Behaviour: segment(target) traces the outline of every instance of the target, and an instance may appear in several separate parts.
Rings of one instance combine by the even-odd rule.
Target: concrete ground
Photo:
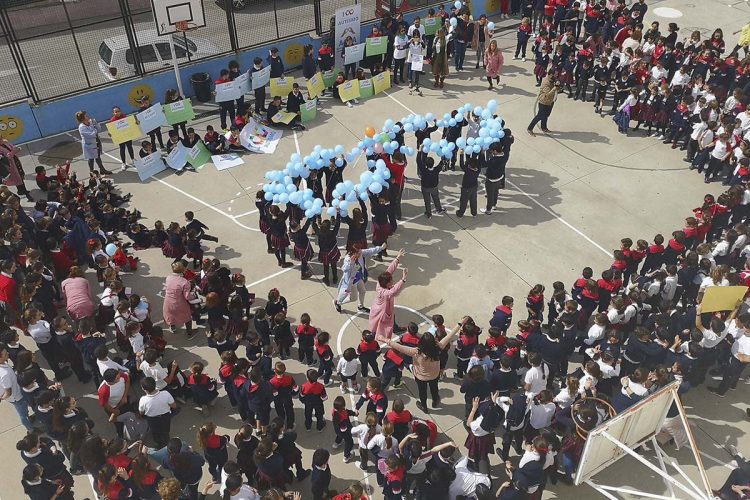
[[[441,177],[441,194],[449,214],[425,219],[413,159],[406,172],[410,179],[404,194],[404,221],[389,247],[407,249],[403,264],[410,272],[407,286],[397,300],[397,322],[421,321],[438,312],[451,324],[468,313],[484,328],[503,294],[514,296],[521,311],[525,295],[536,282],[550,289],[553,280],[571,284],[587,264],[597,273],[611,265],[611,252],[623,237],[651,239],[655,233],[669,234],[681,225],[706,192],[719,194],[721,186],[707,185],[682,162],[683,154],[637,132],[620,135],[611,119],[593,114],[592,106],[560,97],[549,123],[553,133],[532,138],[523,131],[533,114],[535,94],[531,63],[511,60],[516,37],[512,29],[497,37],[507,57],[500,90],[488,91],[470,53],[465,71],[449,76],[444,91],[425,85],[424,97],[410,96],[403,86],[350,109],[338,102],[325,101],[317,120],[303,133],[286,132],[274,156],[244,155],[245,165],[218,173],[210,163],[199,172],[177,176],[164,173],[142,184],[133,170],[113,175],[121,191],[133,193],[133,204],[143,212],[148,227],[156,220],[182,222],[183,211],[192,210],[221,240],[209,246],[205,255],[218,258],[235,271],[242,271],[261,306],[269,289],[277,287],[288,300],[290,320],[295,323],[303,312],[311,313],[313,325],[331,333],[335,352],[356,344],[367,320],[350,304],[338,315],[330,304],[336,290],[320,282],[321,267],[313,263],[315,278],[300,282],[298,267],[281,271],[265,248],[253,202],[266,170],[283,167],[292,152],[305,154],[318,144],[329,147],[341,142],[349,150],[363,135],[365,126],[380,127],[385,119],[429,111],[439,116],[467,102],[484,105],[490,98],[499,101],[499,112],[517,137],[508,166],[508,188],[502,192],[497,213],[456,218],[459,173],[447,173]],[[741,438],[750,427],[745,417],[749,389],[744,380],[722,400],[700,388],[685,395],[684,402],[712,487],[719,488],[733,466],[729,455],[718,444],[732,443],[750,457],[750,441]],[[744,1],[729,5],[711,0],[695,4],[680,0],[650,2],[648,20],[672,21],[655,16],[655,7],[671,7],[684,15],[676,20],[686,35],[697,26],[706,34],[721,25],[732,47],[750,9]],[[157,249],[136,252],[142,263],[137,272],[123,280],[154,304],[154,321],[161,319],[161,289],[170,264]],[[87,175],[75,134],[64,134],[24,146],[26,172],[40,164],[49,167],[72,157],[79,176]],[[2,496],[21,499],[20,474],[23,464],[12,446],[25,433],[10,405],[0,405],[0,444],[9,454]],[[462,446],[466,435],[459,381],[450,377],[440,384],[444,408],[429,415],[447,438]],[[657,476],[628,458],[597,475],[598,482],[664,494],[667,490]],[[196,360],[206,361],[210,375],[216,375],[219,357],[206,345],[201,333],[190,342],[180,333],[168,336],[167,363],[176,360],[184,367]],[[97,403],[93,386],[65,380],[65,393],[77,396],[97,423],[95,431],[107,436],[114,434]],[[365,476],[356,466],[343,464],[341,449],[332,454],[333,488],[342,489],[355,480],[375,485],[374,499],[383,497],[372,476]],[[207,418],[188,406],[173,420],[173,434],[194,443],[194,432]],[[328,447],[335,437],[329,425],[322,434],[305,432],[299,425],[299,442],[307,466],[315,447]],[[223,395],[209,417],[227,434],[235,434],[240,420]],[[558,484],[543,494],[545,498],[594,498],[598,494],[588,486],[570,487]],[[404,390],[389,390],[389,398],[402,397],[414,414],[423,416],[414,406],[416,386],[409,375]],[[700,481],[689,450],[665,449],[683,466],[692,480]],[[117,147],[105,141],[107,169],[118,170]],[[85,477],[76,478],[76,498],[93,497]],[[217,113],[191,123],[202,136],[208,123],[218,127]],[[497,457],[491,458],[497,486],[506,479]],[[304,367],[290,360],[288,369],[300,383]],[[347,178],[357,178],[364,166],[361,161],[348,169]],[[291,486],[309,499],[309,481]],[[327,410],[340,389],[330,386]],[[214,105],[196,105],[199,112],[212,110]],[[375,283],[369,282],[367,303],[371,300]],[[373,263],[372,275],[388,265]],[[297,423],[302,421],[302,407],[296,406]],[[498,25],[511,27],[511,21],[498,21]]]

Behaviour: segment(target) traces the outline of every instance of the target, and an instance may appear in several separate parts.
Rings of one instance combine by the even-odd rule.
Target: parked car
[[[98,65],[103,75],[111,81],[136,75],[133,53],[126,35],[122,34],[105,39],[99,46],[99,58]],[[135,33],[138,44],[138,49],[145,71],[153,71],[172,65],[172,59],[169,41],[168,37],[158,36],[156,30],[142,30]],[[190,36],[174,35],[175,54],[179,63],[215,55],[220,52],[217,46],[207,40]]]

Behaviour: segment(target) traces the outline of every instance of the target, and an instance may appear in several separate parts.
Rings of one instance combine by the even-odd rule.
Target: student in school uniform
[[[254,109],[256,114],[260,115],[261,113],[266,111],[265,103],[266,95],[266,91],[265,86],[263,86],[254,90],[255,102]],[[253,66],[250,71],[251,72],[251,76],[262,69],[263,69],[263,63],[261,57],[256,57],[253,61]]]
[[[326,425],[324,418],[323,402],[327,400],[327,396],[324,385],[318,382],[318,371],[314,369],[307,370],[307,380],[303,385],[300,392],[300,398],[304,404],[305,422],[305,428],[309,431],[312,427],[313,412],[317,420],[317,429],[320,433]]]
[[[172,410],[176,409],[176,404],[174,399],[170,393],[166,391],[159,391],[156,386],[156,381],[151,377],[145,377],[141,383],[141,387],[146,394],[140,398],[138,408],[141,416],[146,418],[149,424],[149,428],[157,448],[161,448],[167,445],[170,438],[171,418],[171,414]]]

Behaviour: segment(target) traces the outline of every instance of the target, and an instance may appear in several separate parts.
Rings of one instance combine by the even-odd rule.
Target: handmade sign
[[[237,154],[233,153],[228,153],[230,154],[214,155],[210,157],[216,168],[219,171],[225,170],[230,168],[244,164],[244,161]]]
[[[372,78],[374,93],[376,95],[391,87],[391,75],[390,71],[384,71]]]
[[[198,169],[211,160],[211,155],[206,147],[203,142],[199,142],[190,149],[187,155],[187,160],[194,168]]]
[[[387,53],[388,37],[386,36],[379,37],[366,38],[366,56],[381,55]]]
[[[172,150],[166,158],[166,162],[169,167],[177,171],[179,171],[183,169],[187,163],[188,155],[190,150],[180,142],[178,142],[176,147]]]
[[[267,66],[251,74],[252,82],[252,89],[256,90],[261,88],[268,84],[270,80],[270,66]]]
[[[360,94],[359,89],[359,80],[356,79],[347,81],[338,86],[339,96],[342,102],[347,102],[359,98]]]
[[[442,18],[436,17],[426,17],[422,22],[424,26],[425,30],[425,35],[435,35],[439,28],[442,23]]]
[[[272,118],[272,123],[283,123],[288,125],[298,115],[295,113],[283,111],[278,111]]]
[[[368,98],[374,96],[374,91],[372,79],[368,79],[359,81],[360,95],[361,98]]]
[[[273,129],[260,124],[251,117],[240,133],[240,142],[242,146],[251,151],[257,153],[263,153],[270,154],[274,152],[282,136],[282,131]]]
[[[251,90],[251,80],[249,72],[243,73],[234,80],[235,84],[238,86],[240,93],[240,97],[247,93]]]
[[[701,305],[700,313],[706,313],[720,311],[729,311],[734,310],[737,305],[741,303],[748,289],[746,286],[711,286],[706,288]]]
[[[142,111],[136,114],[136,118],[142,131],[146,134],[162,126],[168,126],[167,120],[162,107],[161,103],[157,103]]]
[[[136,159],[134,162],[138,175],[141,181],[144,181],[157,174],[163,171],[167,168],[162,157],[160,152],[155,152],[145,157]]]
[[[114,144],[121,144],[130,141],[136,140],[143,135],[140,128],[136,122],[136,117],[131,115],[112,122],[106,122],[107,129]]]
[[[306,123],[315,119],[317,112],[317,99],[312,99],[302,104],[300,108],[300,117],[302,123]]]
[[[242,94],[240,88],[235,81],[230,81],[225,83],[217,83],[215,86],[215,102],[218,103],[237,100]]]
[[[420,54],[413,54],[410,62],[411,66],[410,67],[411,71],[423,72],[424,56]]]
[[[326,87],[323,77],[322,73],[318,72],[310,78],[307,82],[307,87],[309,94],[312,99],[316,98],[323,93]]]
[[[336,74],[335,70],[330,70],[323,73],[323,79],[325,87],[326,88],[332,88],[336,79]]]
[[[272,97],[276,96],[280,96],[286,98],[291,91],[292,91],[294,80],[293,78],[271,78],[270,81],[270,94]]]
[[[190,99],[185,99],[174,103],[166,104],[163,107],[164,113],[166,117],[168,125],[174,125],[182,122],[186,122],[194,119],[195,116]]]
[[[345,65],[356,63],[362,60],[364,57],[365,44],[361,43],[361,44],[354,45],[345,47],[345,52],[344,63]]]

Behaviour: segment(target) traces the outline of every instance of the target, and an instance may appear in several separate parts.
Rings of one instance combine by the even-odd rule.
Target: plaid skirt
[[[638,120],[644,122],[653,122],[655,118],[656,114],[653,105],[649,104],[642,103],[639,105]]]
[[[282,236],[272,235],[271,238],[271,243],[272,247],[276,250],[282,250],[290,246],[290,241],[286,233]]]
[[[351,241],[347,241],[346,248],[347,252],[349,252],[353,251],[354,246],[357,245],[360,249],[364,249],[368,247],[368,244],[366,239],[362,239],[362,240]]]
[[[313,257],[314,253],[311,245],[308,242],[308,246],[304,249],[295,245],[294,248],[294,256],[297,260],[304,261],[309,261]]]
[[[231,320],[226,323],[225,331],[228,339],[233,337],[240,336],[244,338],[247,332],[248,332],[249,324],[248,320],[232,321]]]
[[[542,77],[546,76],[547,72],[547,68],[545,66],[538,64],[536,64],[533,71],[534,75],[538,77]]]
[[[574,73],[570,72],[563,71],[559,73],[558,79],[562,84],[571,85],[574,83]]]
[[[393,233],[392,227],[387,223],[385,224],[373,224],[373,234],[372,236],[373,242],[377,242],[382,243],[386,241],[389,236]]]
[[[191,252],[193,251],[187,251],[186,256],[191,259],[200,260],[204,259],[203,258],[204,254],[203,250],[199,250],[201,251]]]
[[[341,254],[339,248],[334,246],[332,249],[326,250],[321,249],[318,255],[318,259],[320,263],[328,265],[336,265],[341,258]]]
[[[182,258],[185,254],[185,250],[182,245],[176,246],[171,245],[170,241],[165,241],[162,247],[162,252],[164,256],[169,258],[178,259]]]
[[[659,111],[654,114],[654,119],[653,121],[657,123],[666,125],[669,121],[669,117],[666,111]]]
[[[468,457],[472,459],[481,459],[486,458],[489,454],[494,453],[494,446],[496,441],[494,433],[492,433],[479,437],[476,436],[470,431],[465,442],[465,446],[468,451]]]
[[[268,223],[265,219],[261,218],[260,220],[259,218],[259,227],[260,231],[264,234],[268,234],[269,230],[270,232],[270,227]]]

